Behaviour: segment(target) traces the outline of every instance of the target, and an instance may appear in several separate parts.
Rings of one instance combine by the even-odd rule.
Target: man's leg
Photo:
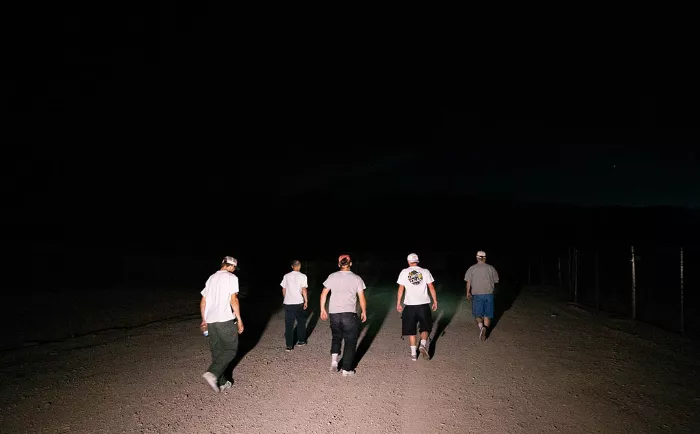
[[[475,320],[480,330],[483,326],[483,298],[481,294],[476,294],[472,296],[472,313]]]
[[[429,355],[428,350],[427,340],[432,329],[433,325],[432,316],[432,312],[429,304],[425,304],[420,306],[419,318],[420,326],[420,332],[421,340],[419,350],[425,359],[430,359]]]
[[[402,317],[402,336],[409,336],[409,342],[411,357],[412,360],[417,360],[417,346],[416,342],[417,324],[418,319],[415,313],[415,306],[411,305],[405,305]]]
[[[294,306],[285,304],[284,306],[285,320],[285,339],[286,349],[292,349],[294,344],[293,339],[293,335],[295,316],[293,309]]]
[[[340,317],[340,314],[329,314],[329,318],[332,335],[331,351],[331,371],[338,371],[338,361],[341,348],[342,336],[342,325]]]
[[[220,386],[226,382],[224,375],[226,369],[236,355],[238,347],[238,332],[233,320],[225,322],[208,324],[210,342],[210,346],[212,353],[212,362],[207,371],[213,374],[217,379],[217,384]]]
[[[303,308],[303,304],[298,304],[295,312],[297,335],[298,343],[302,344],[306,343],[306,317],[305,312]]]
[[[472,295],[472,313],[479,328],[479,339],[484,341],[486,332],[484,328],[484,324],[485,302],[484,295],[480,294]]]
[[[485,301],[484,312],[484,325],[486,329],[484,336],[484,338],[487,338],[490,332],[491,328],[491,321],[494,315],[494,294],[489,294],[484,296]]]
[[[353,313],[343,313],[343,336],[344,344],[342,370],[347,371],[352,371],[353,369],[354,359],[358,337],[359,329],[359,320],[357,314]]]

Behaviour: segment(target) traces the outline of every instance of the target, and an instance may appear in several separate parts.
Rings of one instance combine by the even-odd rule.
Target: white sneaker
[[[412,361],[417,361],[417,354],[411,354],[410,357]]]
[[[342,370],[342,376],[346,377],[351,376],[355,376],[356,374],[354,370],[348,371],[346,370]]]
[[[330,368],[330,372],[334,373],[339,371],[337,362],[335,363],[332,362]]]
[[[232,382],[230,381],[226,381],[226,383],[220,386],[219,385],[219,390],[222,392],[226,390],[231,388],[232,386]]]
[[[208,385],[216,392],[220,392],[219,386],[218,386],[216,377],[213,373],[209,372],[205,372],[202,376]]]
[[[419,350],[424,359],[429,360],[430,360],[430,356],[428,351],[426,347],[423,345],[422,344],[419,348]]]
[[[479,340],[484,341],[486,338],[486,328],[485,326],[480,329],[479,338]]]

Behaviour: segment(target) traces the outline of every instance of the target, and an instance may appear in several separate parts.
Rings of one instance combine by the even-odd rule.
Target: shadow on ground
[[[239,337],[239,343],[237,355],[229,365],[225,373],[226,378],[231,380],[232,372],[249,351],[253,349],[259,342],[272,316],[276,314],[282,307],[279,296],[275,298],[262,296],[255,297],[248,297],[240,301],[241,315],[244,321],[244,331]],[[284,344],[284,330],[282,330],[282,336],[280,339],[280,345]]]
[[[316,293],[309,291],[308,294],[308,307],[306,313],[306,327],[307,343],[314,332],[320,317],[320,291]],[[295,343],[296,341],[296,333],[295,335]]]
[[[494,292],[494,317],[491,324],[491,334],[496,329],[505,312],[510,309],[520,294],[523,286],[520,282],[512,282],[502,285],[498,285]]]
[[[438,311],[433,314],[436,318],[434,319],[433,328],[431,333],[428,351],[431,359],[435,357],[438,341],[445,333],[447,327],[452,320],[462,300],[460,294],[455,291],[438,294]]]
[[[389,310],[393,305],[395,294],[389,291],[383,291],[368,295],[367,304],[367,322],[361,323],[359,333],[360,339],[356,351],[353,363],[353,369],[358,366],[360,362],[371,346],[375,338],[379,332],[384,322]]]

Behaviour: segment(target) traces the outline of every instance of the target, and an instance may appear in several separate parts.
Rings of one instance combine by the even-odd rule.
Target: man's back
[[[499,277],[495,267],[484,262],[478,262],[471,266],[466,272],[464,280],[470,282],[472,294],[489,294],[493,293],[494,285],[499,282]]]
[[[352,312],[356,312],[357,295],[358,291],[362,291],[366,288],[363,280],[357,275],[351,271],[338,271],[329,275],[323,285],[331,290],[331,294],[328,312],[331,314],[335,313]]]
[[[206,323],[225,322],[234,319],[234,315],[231,309],[230,302],[232,294],[239,292],[238,277],[232,273],[224,270],[219,270],[208,278],[205,287],[200,294],[206,299],[205,316]]]
[[[308,287],[308,280],[306,275],[298,271],[291,271],[284,276],[281,285],[286,291],[283,303],[286,304],[298,304],[305,303],[302,294],[302,289]]]
[[[428,269],[418,266],[411,266],[402,270],[397,281],[397,283],[404,286],[406,289],[404,304],[409,305],[417,305],[430,303],[430,299],[427,290],[427,285],[434,282],[432,275]]]

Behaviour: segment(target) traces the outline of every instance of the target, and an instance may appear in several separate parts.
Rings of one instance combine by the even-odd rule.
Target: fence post
[[[680,319],[681,333],[684,334],[684,251],[682,246],[680,249],[680,300],[681,304],[680,311]]]
[[[573,289],[573,278],[572,273],[573,269],[572,264],[572,247],[568,247],[567,250],[568,259],[567,264],[567,277],[568,281],[567,290],[569,294],[569,296],[571,296]]]
[[[577,304],[578,302],[578,251],[575,247],[574,249],[574,300]]]
[[[561,263],[561,258],[558,254],[557,262],[558,278],[559,289],[560,287],[560,290],[562,286],[562,282]]]
[[[631,262],[632,284],[632,318],[636,320],[636,269],[635,254],[634,247],[632,244],[631,249]]]
[[[599,266],[599,254],[597,250],[596,249],[595,256],[595,282],[596,304],[596,310],[600,310],[600,284],[599,279],[600,281]]]

